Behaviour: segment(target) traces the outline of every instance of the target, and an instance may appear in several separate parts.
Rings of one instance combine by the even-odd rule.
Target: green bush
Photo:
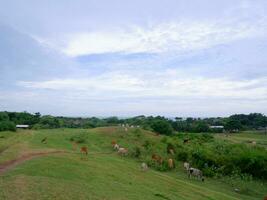
[[[70,139],[70,141],[78,143],[86,143],[87,139],[86,134],[79,134],[72,136]]]
[[[161,120],[156,120],[152,123],[151,127],[155,132],[160,134],[167,135],[171,135],[173,132],[172,126],[167,121]]]
[[[135,147],[131,150],[130,151],[130,155],[135,158],[140,158],[141,154],[141,150],[140,147]]]
[[[143,146],[146,150],[150,150],[152,148],[152,144],[151,141],[147,140],[145,140]]]
[[[183,161],[184,162],[189,160],[189,152],[185,150],[178,150],[176,153],[176,159],[180,161]]]
[[[16,131],[16,124],[15,126],[14,122],[8,121],[0,121],[0,131]]]

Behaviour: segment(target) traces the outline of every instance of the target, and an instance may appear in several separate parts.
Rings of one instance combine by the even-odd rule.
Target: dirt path
[[[26,154],[19,157],[13,160],[11,160],[2,164],[0,164],[0,175],[4,173],[10,169],[18,165],[19,164],[23,163],[25,161],[30,160],[34,158],[50,155],[55,154],[67,153],[66,151],[60,150],[56,150],[58,151],[43,152],[39,152]]]

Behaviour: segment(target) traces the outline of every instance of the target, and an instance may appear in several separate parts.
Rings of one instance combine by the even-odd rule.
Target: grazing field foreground
[[[188,179],[186,173],[183,168],[183,163],[177,162],[174,170],[166,172],[161,172],[154,169],[150,168],[145,172],[140,169],[141,163],[146,159],[141,156],[137,159],[131,152],[137,147],[140,147],[149,142],[156,147],[157,152],[165,152],[165,144],[162,143],[163,137],[148,131],[133,129],[126,131],[122,128],[116,127],[105,127],[107,128],[87,129],[60,129],[38,130],[22,130],[15,132],[0,132],[0,200],[63,199],[118,200],[128,199],[133,200],[143,199],[150,200],[179,200],[238,200],[236,199],[244,200],[263,199],[267,192],[267,187],[266,182],[253,180],[235,180],[224,178],[206,178],[205,183],[195,179]],[[129,149],[129,154],[125,156],[119,155],[113,150],[111,142],[115,140],[121,146]],[[86,147],[84,154],[80,153],[80,147]],[[217,140],[223,140],[218,135]],[[76,147],[75,140],[78,144]]]

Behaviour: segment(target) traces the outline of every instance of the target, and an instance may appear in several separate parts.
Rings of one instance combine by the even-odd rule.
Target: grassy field
[[[147,131],[141,131],[139,138],[134,134],[135,130],[131,129],[127,133],[122,129],[114,127],[109,128],[83,129],[26,130],[14,132],[0,132],[0,165],[28,154],[40,152],[50,152],[63,149],[65,153],[54,154],[33,158],[19,164],[0,174],[0,199],[24,200],[37,199],[79,199],[120,200],[129,199],[133,200],[138,199],[155,200],[159,199],[176,200],[228,200],[241,199],[243,200],[262,199],[267,192],[267,187],[266,183],[255,181],[241,182],[250,190],[246,193],[238,193],[234,191],[232,180],[224,179],[207,179],[204,183],[197,180],[189,180],[182,168],[182,163],[177,163],[176,169],[170,172],[159,172],[151,169],[146,172],[140,171],[140,161],[129,156],[121,157],[114,152],[111,146],[111,141],[115,139],[121,146],[131,149],[147,140],[152,141],[157,147],[158,151],[164,148],[160,145],[161,137]],[[79,146],[87,146],[90,154],[86,157],[81,155],[78,150],[73,150],[70,138],[77,135],[83,135],[87,141]],[[47,144],[42,144],[41,140],[47,136]],[[221,135],[216,137],[220,139]]]
[[[234,143],[242,143],[250,145],[252,145],[252,142],[255,141],[258,146],[265,147],[267,150],[267,134],[266,134],[263,132],[250,131],[246,131],[246,132],[237,133],[233,134],[228,134],[227,138],[226,136],[225,138],[225,134],[217,134],[216,137],[220,139],[227,140]]]

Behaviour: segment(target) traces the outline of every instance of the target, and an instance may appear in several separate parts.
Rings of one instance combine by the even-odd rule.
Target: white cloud
[[[234,21],[193,21],[175,22],[159,24],[149,27],[133,26],[129,28],[106,31],[79,32],[68,36],[65,43],[66,43],[65,47],[61,49],[63,52],[71,56],[75,56],[87,54],[94,54],[118,52],[133,53],[144,52],[153,53],[157,53],[169,51],[186,51],[207,48],[211,47],[215,45],[228,43],[235,40],[258,36],[263,34],[265,32],[266,26],[260,18],[258,21],[249,22],[243,21],[238,22]]]
[[[36,89],[48,89],[67,93],[72,92],[78,92],[83,97],[88,97],[110,99],[117,97],[128,97],[143,98],[150,97],[159,98],[168,96],[171,98],[186,98],[190,97],[195,98],[234,98],[257,99],[267,99],[267,93],[266,86],[267,78],[255,79],[243,81],[239,80],[232,80],[225,78],[214,78],[192,77],[166,70],[162,72],[145,72],[136,74],[124,72],[111,72],[85,79],[60,79],[37,82],[18,82],[19,85],[27,88]]]

